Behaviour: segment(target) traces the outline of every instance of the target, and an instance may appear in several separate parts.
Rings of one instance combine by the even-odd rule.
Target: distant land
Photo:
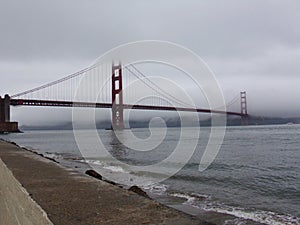
[[[248,125],[274,125],[279,124],[277,125],[284,124],[300,124],[300,117],[291,118],[269,117],[252,117],[254,116],[248,118]],[[61,124],[53,125],[26,125],[20,126],[20,129],[25,131],[26,130],[72,130],[73,128],[72,122],[66,122]],[[149,126],[150,119],[146,119],[144,120],[131,120],[129,123],[130,128],[148,128]],[[167,127],[180,127],[181,123],[179,117],[173,118],[165,118],[166,123]],[[241,126],[241,119],[238,117],[227,117],[227,126]],[[96,124],[97,129],[107,129],[111,128],[111,120],[105,120],[103,121],[98,121]],[[211,119],[201,120],[200,122],[200,126],[207,127],[211,125]],[[188,121],[189,118],[187,118],[187,126],[194,127],[199,125],[199,124],[192,121]],[[90,129],[91,127],[87,125],[83,124],[79,126],[82,129]],[[153,126],[156,127],[160,127],[160,125],[154,123]]]

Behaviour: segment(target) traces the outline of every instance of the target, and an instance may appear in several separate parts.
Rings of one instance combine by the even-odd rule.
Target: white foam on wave
[[[179,193],[173,193],[168,195],[170,195],[171,196],[185,199],[188,200],[184,203],[190,203],[194,202],[196,198],[191,196],[187,194]]]
[[[85,162],[89,164],[93,164],[99,166],[100,166],[100,168],[111,171],[111,172],[120,173],[129,173],[129,172],[125,170],[125,169],[120,166],[116,165],[113,165],[101,162],[100,160],[81,160],[79,161]]]
[[[59,155],[54,153],[50,153],[46,152],[47,153],[43,153],[44,157],[48,157],[54,159],[59,159],[62,157]]]
[[[117,166],[109,165],[107,166],[103,166],[103,169],[105,169],[109,170],[113,172],[122,173],[130,173],[122,168],[123,167]]]
[[[103,166],[103,163],[98,160],[89,160],[93,162],[90,163],[97,165]]]
[[[80,162],[84,162],[90,164],[98,165],[103,166],[103,164],[98,160],[79,160]]]
[[[164,184],[160,184],[157,183],[153,184],[145,184],[145,186],[143,186],[143,190],[144,189],[154,194],[161,195],[162,195],[167,191],[168,187],[168,186]]]
[[[244,209],[235,207],[232,207],[223,205],[221,206],[207,206],[203,208],[203,209],[207,211],[211,211],[232,215],[239,218],[250,220],[261,223],[269,225],[300,225],[300,218],[294,217],[290,215],[283,215],[277,214],[273,212],[259,210],[253,211],[248,211]]]

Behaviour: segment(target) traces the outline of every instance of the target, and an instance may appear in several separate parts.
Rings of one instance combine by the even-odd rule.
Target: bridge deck
[[[39,106],[62,107],[73,107],[96,108],[112,108],[112,104],[110,103],[98,103],[84,102],[62,101],[43,100],[17,99],[11,99],[9,103],[13,106]],[[237,112],[225,111],[206,109],[198,108],[187,108],[179,107],[161,106],[139,105],[123,104],[123,109],[147,110],[170,111],[194,112],[205,113],[212,113],[232,115],[239,116],[247,116],[245,115]]]

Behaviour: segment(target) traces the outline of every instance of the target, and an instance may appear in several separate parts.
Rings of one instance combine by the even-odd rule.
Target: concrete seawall
[[[177,225],[209,224],[197,218],[168,207],[132,192],[100,180],[81,174],[76,171],[64,168],[58,164],[31,152],[26,151],[15,145],[0,141],[0,176],[0,224],[10,225],[19,224],[36,224],[40,225],[47,224],[79,225],[94,224],[112,224],[116,225],[137,224],[172,224]]]
[[[52,222],[48,219],[47,215],[37,203],[33,201],[27,192],[15,178],[11,172],[6,166],[0,158],[0,224],[11,225],[15,224],[30,225],[34,224],[47,225],[52,225]]]

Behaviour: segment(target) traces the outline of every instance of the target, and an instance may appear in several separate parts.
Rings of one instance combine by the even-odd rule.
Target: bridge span
[[[123,69],[126,68],[131,72],[128,68],[128,66],[123,68],[120,63],[117,65],[112,64],[111,81],[111,86],[109,91],[111,94],[111,102],[91,102],[85,101],[63,100],[52,100],[40,98],[21,98],[26,95],[37,92],[62,83],[66,81],[71,80],[89,71],[88,69],[84,69],[82,73],[78,72],[61,79],[39,87],[14,95],[11,98],[7,93],[3,99],[0,95],[0,132],[14,132],[18,131],[18,122],[10,122],[10,106],[28,106],[51,107],[75,107],[112,109],[112,127],[115,129],[123,129],[124,125],[123,116],[124,110],[164,111],[198,112],[199,113],[213,113],[240,116],[242,125],[247,125],[247,120],[248,114],[247,109],[246,92],[241,92],[239,97],[241,110],[240,112],[229,111],[225,111],[214,109],[199,108],[184,106],[180,106],[176,107],[168,105],[161,105],[155,104],[151,105],[143,104],[132,104],[124,103],[123,98]],[[156,93],[160,92],[161,95],[168,98],[168,93],[156,86]],[[170,94],[174,101],[181,104],[179,99]],[[132,65],[134,69],[145,77],[139,70]],[[64,89],[59,92],[66,93]],[[75,85],[71,83],[71,87]],[[145,84],[150,87],[149,84]],[[66,87],[62,88],[66,89]]]
[[[95,108],[112,108],[114,104],[110,103],[97,103],[83,102],[61,101],[38,100],[16,99],[11,99],[10,101],[10,105],[13,106],[39,106],[43,107],[47,106],[52,107],[68,107]],[[172,107],[168,106],[159,106],[141,105],[123,104],[123,109],[131,110],[129,109],[138,110],[146,110],[169,111],[173,111],[190,112],[207,113],[228,114],[226,115],[242,116],[242,114],[238,112],[224,111],[207,109],[195,108]]]

